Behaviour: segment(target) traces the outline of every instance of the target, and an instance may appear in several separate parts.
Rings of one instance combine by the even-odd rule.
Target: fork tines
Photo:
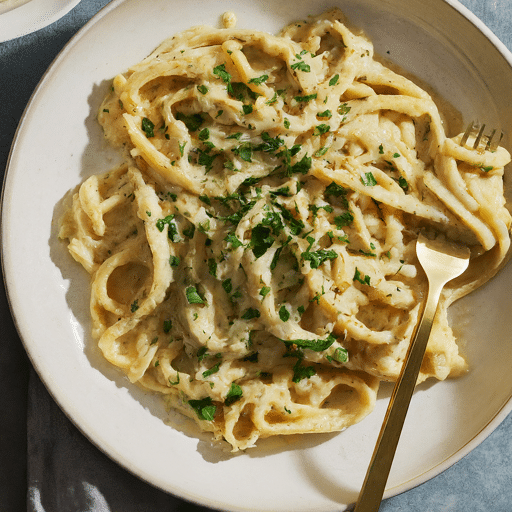
[[[502,130],[500,131],[499,136],[496,136],[498,130],[492,129],[486,136],[484,132],[486,124],[481,124],[478,122],[473,121],[468,124],[459,144],[464,147],[468,142],[469,139],[475,137],[472,141],[472,148],[477,149],[490,151],[492,152],[496,150],[504,135]]]

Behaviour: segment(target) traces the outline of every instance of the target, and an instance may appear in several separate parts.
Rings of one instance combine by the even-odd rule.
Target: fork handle
[[[445,283],[434,283],[434,287],[430,286],[420,322],[407,352],[406,358],[392,394],[369,467],[355,507],[353,512],[377,512],[379,509],[404,422],[415,387],[432,327],[441,291]]]

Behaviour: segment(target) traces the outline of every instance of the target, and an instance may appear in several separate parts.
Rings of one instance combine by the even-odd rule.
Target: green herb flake
[[[310,67],[308,64],[301,60],[301,61],[295,63],[291,65],[291,69],[294,70],[298,70],[304,72],[310,72]]]
[[[316,374],[316,369],[312,366],[302,366],[300,358],[293,368],[293,376],[292,380],[295,384],[308,377],[308,379]]]
[[[228,91],[232,90],[231,85],[231,80],[232,78],[230,73],[226,71],[224,62],[223,64],[216,66],[213,70],[213,74],[219,77],[222,81],[228,85]]]
[[[230,406],[237,401],[243,396],[243,391],[241,387],[237,384],[233,382],[226,396],[224,403],[224,405],[229,406]]]
[[[243,114],[246,115],[251,114],[253,111],[253,106],[249,104],[244,104],[242,107]]]
[[[349,212],[345,212],[340,215],[335,217],[334,218],[334,222],[336,226],[338,229],[342,229],[343,227],[348,226],[353,222],[354,218],[354,216]]]
[[[338,113],[344,116],[345,117],[341,120],[344,121],[346,120],[346,115],[350,112],[351,108],[351,107],[346,104],[348,103],[344,103],[338,107]]]
[[[217,263],[214,258],[209,258],[208,261],[209,274],[216,278],[217,276]]]
[[[314,136],[319,136],[324,134],[330,131],[330,126],[326,124],[320,124],[315,127],[313,133]]]
[[[332,260],[337,258],[337,253],[333,250],[322,249],[315,251],[307,251],[302,254],[302,258],[310,262],[311,268],[315,269],[319,267],[323,263],[327,260]]]
[[[332,112],[328,109],[324,111],[317,114],[317,117],[321,117],[330,118],[332,117]]]
[[[267,250],[273,245],[274,239],[271,235],[271,229],[261,224],[259,224],[253,228],[251,235],[251,243],[252,251],[256,259],[264,255]]]
[[[286,307],[285,305],[282,305],[279,310],[279,316],[281,320],[281,321],[286,322],[288,321],[290,317],[290,313]]]
[[[316,352],[320,352],[325,350],[329,348],[336,340],[335,335],[329,334],[326,339],[320,339],[314,340],[304,339],[280,340],[288,346],[288,347],[293,346],[300,348],[312,350]]]
[[[267,81],[269,77],[267,76],[269,75],[265,74],[258,77],[252,78],[247,82],[250,84],[260,85]]]
[[[344,363],[348,362],[349,357],[348,356],[348,352],[345,348],[341,347],[337,347],[332,356],[331,355],[332,359],[340,363]]]
[[[177,112],[175,117],[178,121],[182,121],[190,132],[194,132],[198,130],[204,121],[203,115],[200,113],[196,113],[187,115],[181,112]]]
[[[243,246],[243,244],[237,237],[234,233],[229,233],[223,240],[232,245],[230,246],[234,249],[239,248],[237,247]]]
[[[154,136],[154,128],[155,126],[153,122],[149,119],[145,117],[142,119],[142,123],[141,125],[142,129],[145,133],[147,138],[155,137]]]
[[[242,314],[241,318],[245,320],[249,320],[260,317],[260,312],[258,309],[254,308],[249,308]]]
[[[295,101],[300,102],[308,102],[317,98],[317,93],[313,93],[313,94],[302,96],[296,96],[294,97]]]
[[[318,158],[319,157],[324,156],[327,152],[329,148],[329,146],[324,146],[318,150],[314,153],[314,156]]]
[[[260,295],[264,298],[271,290],[272,289],[268,286],[265,286],[260,289],[259,294]]]
[[[339,74],[336,74],[331,78],[329,82],[329,86],[333,86],[337,84],[339,80]]]
[[[226,293],[230,294],[233,288],[231,278],[227,278],[222,282],[222,286]]]
[[[169,263],[171,267],[178,267],[180,263],[180,261],[179,257],[172,255],[171,255],[169,259]]]
[[[189,304],[203,304],[206,302],[201,297],[198,292],[195,286],[189,286],[188,288],[187,286],[185,293],[186,293],[186,297]]]
[[[200,93],[204,95],[207,94],[208,90],[208,88],[204,85],[198,85],[197,88]]]
[[[216,406],[214,405],[211,397],[207,397],[197,400],[189,400],[188,402],[190,406],[194,409],[199,419],[207,421],[213,421],[216,410]]]
[[[356,281],[364,285],[370,285],[370,276],[362,274],[356,266],[355,273],[352,281]]]
[[[208,140],[209,138],[209,129],[207,128],[205,128],[201,130],[198,135],[199,140],[204,141]]]
[[[202,374],[203,378],[206,378],[218,372],[220,367],[221,362],[219,361],[218,363],[208,370],[204,371]]]
[[[377,185],[377,182],[372,172],[366,172],[364,176],[360,178],[361,181],[363,185],[368,186],[373,186]]]

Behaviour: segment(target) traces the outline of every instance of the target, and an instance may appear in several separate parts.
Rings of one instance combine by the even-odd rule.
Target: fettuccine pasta
[[[375,59],[372,44],[362,33],[349,29],[338,9],[286,27],[280,35],[234,28],[234,15],[225,15],[225,28],[196,27],[169,38],[140,63],[115,78],[98,114],[108,143],[128,151],[125,163],[107,173],[91,176],[77,189],[61,223],[60,237],[69,240],[69,252],[91,275],[91,311],[94,335],[105,358],[141,386],[162,394],[170,405],[195,420],[200,428],[229,443],[234,451],[254,446],[258,438],[281,434],[339,431],[361,420],[373,410],[380,381],[395,381],[419,317],[427,283],[414,251],[419,231],[463,242],[472,248],[470,270],[445,288],[418,382],[431,377],[441,380],[462,374],[467,368],[448,322],[447,306],[491,278],[508,258],[511,219],[504,200],[503,173],[511,155],[501,147],[493,151],[461,144],[461,134],[448,139],[439,109],[429,93]]]

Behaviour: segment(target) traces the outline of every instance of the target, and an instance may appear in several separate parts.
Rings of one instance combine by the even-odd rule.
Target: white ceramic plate
[[[29,34],[51,24],[59,19],[63,16],[79,3],[80,0],[4,0],[0,5],[0,43],[6,41]]]
[[[512,106],[508,92],[512,79],[511,56],[500,43],[459,4],[437,0],[277,0],[156,0],[116,0],[99,13],[67,46],[45,76],[32,99],[21,124],[12,150],[4,192],[2,242],[7,288],[18,327],[32,361],[53,396],[78,427],[107,454],[136,475],[169,492],[210,507],[236,511],[340,511],[357,497],[387,404],[391,387],[384,386],[375,412],[361,423],[338,435],[311,435],[264,441],[258,447],[234,457],[211,448],[205,438],[190,432],[188,422],[167,416],[160,401],[130,384],[103,361],[89,336],[87,275],[67,254],[64,245],[57,240],[55,222],[63,195],[86,177],[111,167],[116,155],[105,148],[95,116],[100,101],[114,75],[146,56],[161,40],[179,30],[201,23],[218,24],[221,14],[229,9],[237,13],[239,26],[275,32],[290,21],[339,5],[355,24],[366,30],[378,51],[431,84],[463,113],[465,119],[478,118],[502,127],[512,127]],[[508,312],[512,306],[512,266],[507,266],[495,280],[453,307],[452,318],[472,369],[464,378],[434,385],[424,383],[415,394],[392,471],[386,496],[402,492],[440,473],[484,439],[511,410],[512,376],[512,316]]]

